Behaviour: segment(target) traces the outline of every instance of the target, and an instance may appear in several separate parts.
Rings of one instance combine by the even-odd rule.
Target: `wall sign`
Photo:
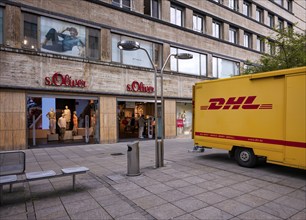
[[[52,77],[45,77],[45,85],[50,86],[56,86],[73,87],[78,87],[82,88],[86,87],[86,81],[78,79],[73,79],[67,74],[64,76],[58,72],[55,72]]]
[[[142,82],[134,81],[133,80],[132,84],[128,84],[126,87],[127,91],[135,92],[152,93],[154,92],[154,87],[150,86],[145,86]]]

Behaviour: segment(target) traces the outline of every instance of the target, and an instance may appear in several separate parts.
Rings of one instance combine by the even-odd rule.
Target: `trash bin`
[[[136,176],[140,175],[139,155],[139,141],[136,141],[132,143],[127,145],[128,146],[127,155],[127,176]]]

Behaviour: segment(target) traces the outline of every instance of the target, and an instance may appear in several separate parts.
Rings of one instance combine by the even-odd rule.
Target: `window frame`
[[[229,3],[228,7],[233,10],[236,11],[240,10],[239,9],[238,1],[236,0],[229,0],[228,5]]]
[[[186,60],[182,59],[177,59],[172,56],[170,59],[170,70],[174,72],[191,75],[193,76],[208,77],[207,64],[208,66],[208,55],[206,54],[197,52],[175,47],[170,47],[170,53],[173,54],[184,53],[188,53],[193,54],[193,58],[190,60],[191,59]],[[195,67],[198,69],[198,73],[196,73],[184,72],[179,69],[181,69],[180,66],[184,66],[184,62],[188,62],[190,65],[191,60],[194,60],[196,56],[200,60],[198,60],[194,62],[198,62],[198,67]],[[205,59],[205,62],[203,62],[203,59]]]
[[[258,23],[263,23],[264,21],[264,10],[261,8],[257,7],[256,10],[256,21],[260,22]]]
[[[171,23],[178,26],[183,27],[184,25],[184,9],[181,7],[174,4],[171,4],[170,9],[170,23]],[[181,13],[180,18],[180,24],[177,20],[178,17],[177,12],[180,12]],[[173,9],[175,13],[175,19],[173,22],[172,17],[173,19],[172,13]]]
[[[251,49],[252,47],[252,34],[248,32],[244,32],[244,47],[249,48]],[[246,39],[247,36],[247,41]],[[246,44],[247,42],[247,46]]]
[[[234,76],[239,76],[240,74],[240,63],[236,61],[228,59],[223,58],[221,57],[213,56],[212,59],[212,70],[213,78],[219,78],[217,79],[224,78],[228,78]],[[238,72],[235,75],[235,71],[233,75],[231,74],[227,76],[229,77],[220,77],[220,74],[223,74],[219,72],[223,71],[221,66],[221,71],[219,66],[220,60],[223,61],[223,60],[228,62],[232,62],[235,66],[233,70]],[[216,69],[214,68],[217,67]]]
[[[121,8],[125,9],[133,11],[132,10],[132,1],[134,0],[112,0],[112,5],[114,5]],[[123,5],[124,1],[129,1],[129,6],[126,6],[124,3]]]
[[[23,49],[24,48],[34,50],[40,49],[40,46],[38,45],[39,39],[38,33],[40,32],[38,30],[39,26],[39,22],[40,16],[31,13],[23,12],[22,14],[22,44],[21,44]],[[36,33],[32,33],[33,29],[36,25]],[[30,27],[30,29],[27,28]],[[33,25],[34,23],[34,27]]]
[[[257,36],[256,43],[256,50],[263,53],[265,51],[264,48],[264,40],[259,36]]]
[[[86,58],[94,59],[96,60],[100,60],[101,58],[101,32],[100,30],[95,28],[85,27],[86,29],[86,39],[87,37],[86,44],[86,49],[85,47],[86,53]],[[98,38],[97,43],[97,47],[98,48],[94,49],[90,47],[92,44],[91,40],[93,37],[97,37]],[[94,56],[89,55],[94,51],[96,51],[97,55],[92,55]],[[96,32],[97,36],[95,36],[89,32]]]
[[[160,0],[144,0],[144,14],[154,18],[160,19],[161,10],[159,9],[161,8],[160,4]],[[150,14],[146,13],[145,8],[148,7],[148,3],[149,1],[149,6],[150,8],[149,7]],[[156,3],[157,5],[157,9],[153,8],[154,4],[152,3]],[[156,9],[157,16],[154,16],[154,12]]]
[[[248,17],[251,17],[252,16],[251,11],[251,3],[247,1],[243,1],[243,14]]]
[[[200,33],[204,33],[204,18],[203,16],[196,13],[194,13],[193,16],[193,30],[198,32]],[[200,29],[197,28],[198,26],[199,19],[201,24],[200,26],[202,28]],[[195,26],[194,19],[196,19],[196,27]]]
[[[229,29],[229,42],[230,42],[234,44],[238,44],[238,32],[239,32],[238,28],[230,26]],[[233,42],[231,39],[232,39],[231,35],[232,37],[231,33],[234,33],[233,40],[234,38]]]
[[[278,18],[278,23],[277,21],[278,24],[277,29],[279,30],[283,30],[284,28],[284,20],[280,18]]]
[[[223,26],[222,22],[221,22],[217,20],[213,20],[212,23],[212,36],[219,39],[223,39],[223,33],[222,35]],[[217,25],[218,27],[218,32],[216,29]],[[217,35],[218,33],[218,37]]]
[[[148,43],[144,46],[150,44],[152,45],[151,50],[146,49],[150,56],[155,66],[157,66],[157,70],[161,68],[162,60],[162,52],[163,48],[162,44],[151,41],[144,39],[139,39],[139,38],[126,35],[123,35],[115,33],[111,33],[111,39],[112,43],[111,48],[111,62],[119,63],[123,65],[133,66],[143,68],[153,69],[152,65],[147,55],[144,55],[145,59],[148,59],[149,66],[139,65],[133,65],[124,62],[124,53],[131,53],[131,51],[120,50],[117,46],[117,42],[124,40],[129,40],[136,41],[140,43],[143,42]],[[138,50],[137,49],[138,53],[145,53],[146,52],[142,50]],[[135,56],[136,57],[137,53],[133,52],[132,52],[131,56]],[[117,41],[113,42],[113,40],[115,37]],[[114,52],[114,47],[117,53],[116,55]],[[114,59],[115,55],[118,57]],[[157,52],[156,48],[159,48]]]
[[[273,14],[269,13],[268,14],[268,21],[269,23],[268,24],[270,28],[274,28],[275,27],[274,16]]]

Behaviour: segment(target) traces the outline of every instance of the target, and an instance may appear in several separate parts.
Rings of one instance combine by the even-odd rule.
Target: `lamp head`
[[[193,57],[193,55],[189,53],[178,53],[180,54],[176,54],[174,57],[177,59],[192,59]]]
[[[119,41],[117,44],[117,47],[121,50],[125,50],[129,51],[138,50],[140,48],[140,44],[138,42],[134,41],[122,40],[123,41]]]

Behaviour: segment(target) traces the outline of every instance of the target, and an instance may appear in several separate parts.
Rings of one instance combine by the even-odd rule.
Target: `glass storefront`
[[[140,138],[151,139],[155,138],[155,131],[154,133],[155,128],[154,107],[154,102],[134,101],[117,101],[117,119],[119,132],[119,140],[128,139],[136,139]],[[143,115],[143,119],[141,119],[142,117]]]
[[[177,102],[176,107],[176,118],[177,124],[176,122],[177,130],[177,136],[182,136],[191,135],[192,133],[192,103],[189,103]]]
[[[66,97],[61,97],[38,95],[27,95],[27,133],[29,146],[53,145],[71,143],[99,143],[98,108],[98,101],[94,98]]]

